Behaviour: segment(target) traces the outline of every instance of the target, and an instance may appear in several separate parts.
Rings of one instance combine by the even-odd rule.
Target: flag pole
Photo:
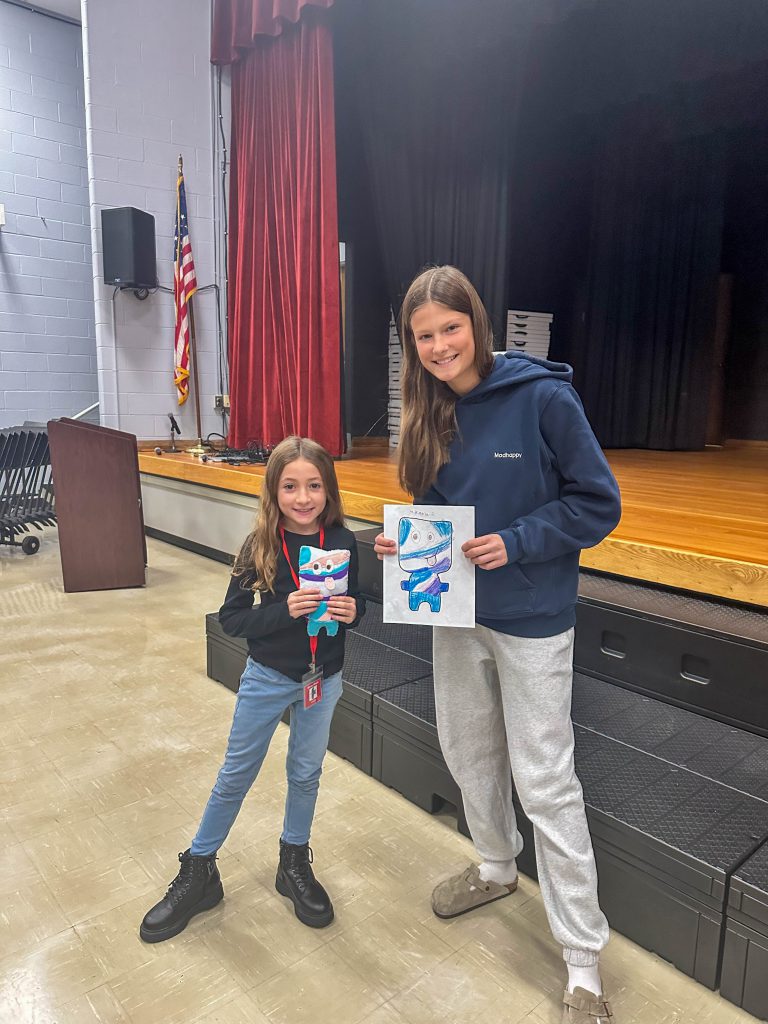
[[[197,439],[197,444],[185,450],[189,453],[199,455],[211,450],[211,446],[204,443],[202,437],[199,398],[199,385],[197,359],[195,324],[193,305],[193,297],[189,298],[188,305],[188,311],[190,319],[190,332],[189,353],[192,371],[193,383],[193,397],[195,408]]]
[[[196,343],[196,332],[193,305],[193,295],[188,298],[188,311],[190,322],[189,357],[192,373],[192,389],[196,423],[197,443],[193,446],[186,449],[187,454],[200,455],[211,450],[211,446],[205,444],[202,437],[199,392],[199,384]],[[178,174],[180,178],[183,173],[183,159],[180,153],[178,163]]]

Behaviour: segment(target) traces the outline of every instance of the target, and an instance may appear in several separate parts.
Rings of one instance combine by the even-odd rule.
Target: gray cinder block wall
[[[168,288],[174,278],[172,257],[178,155],[183,155],[191,237],[199,287],[215,280],[212,76],[210,61],[210,0],[132,0],[131,4],[86,0],[81,5],[83,20],[86,118],[88,141],[96,331],[102,423],[135,433],[140,438],[167,437],[169,411],[177,417],[185,438],[196,437],[192,400],[179,408],[173,380],[174,313],[172,296],[161,291],[140,302],[128,291],[115,295],[113,331],[112,287],[102,282],[101,208],[133,205],[155,216],[158,281]],[[195,296],[203,436],[222,429],[222,422],[214,407],[214,395],[219,392],[216,305],[212,290]]]
[[[7,223],[0,231],[0,425],[72,414],[99,399],[101,423],[135,432],[140,439],[166,436],[168,411],[177,415],[185,437],[196,436],[192,401],[179,409],[173,381],[173,301],[162,291],[139,303],[129,292],[115,295],[113,330],[112,288],[102,283],[101,208],[133,205],[155,215],[158,276],[162,285],[171,285],[176,166],[180,151],[184,156],[191,232],[199,285],[220,279],[221,251],[214,242],[214,133],[210,52],[210,0],[135,0],[131,5],[82,0],[83,28],[0,1],[0,202],[5,204]],[[228,389],[220,378],[215,295],[209,290],[196,298],[203,433],[222,430],[222,420],[214,410],[214,394]]]
[[[0,1],[0,203],[5,204],[6,224],[0,230],[0,426],[73,414],[97,401],[98,396],[85,128],[81,36],[80,27]]]

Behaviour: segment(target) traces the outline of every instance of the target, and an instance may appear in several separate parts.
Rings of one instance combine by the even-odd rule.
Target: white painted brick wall
[[[7,225],[0,230],[0,426],[76,413],[97,401],[96,351],[94,317],[82,84],[81,34],[77,27],[0,1],[0,202],[5,204]]]
[[[112,326],[112,287],[103,284],[101,210],[106,207],[134,206],[154,214],[159,283],[172,286],[172,253],[177,159],[183,154],[191,239],[199,286],[214,282],[212,147],[213,143],[209,0],[133,0],[129,5],[115,0],[83,0],[83,18],[86,118],[89,147],[88,178],[90,195],[97,352],[103,423],[136,433],[141,438],[167,437],[169,411],[179,420],[185,439],[196,436],[192,399],[179,409],[173,379],[173,297],[161,291],[140,302],[128,291],[115,296],[116,338]],[[216,308],[213,291],[195,297],[203,434],[222,430],[220,416],[214,412],[214,396],[219,390],[217,374]]]

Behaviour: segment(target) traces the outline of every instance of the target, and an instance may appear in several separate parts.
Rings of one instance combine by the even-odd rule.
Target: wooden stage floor
[[[732,443],[723,448],[709,448],[701,452],[664,452],[641,450],[613,450],[606,453],[621,488],[623,504],[622,522],[603,543],[582,553],[581,565],[608,573],[757,605],[768,606],[768,445]],[[335,463],[347,515],[380,524],[384,503],[407,503],[408,497],[397,484],[395,459],[383,441],[356,442],[350,454]],[[258,495],[265,470],[263,466],[232,466],[211,462],[205,463],[190,455],[157,455],[152,451],[139,452],[140,472],[187,481],[227,491]]]

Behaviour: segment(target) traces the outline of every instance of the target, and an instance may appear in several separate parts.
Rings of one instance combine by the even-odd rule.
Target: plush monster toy
[[[299,572],[300,588],[305,589],[315,588],[320,590],[323,598],[315,611],[308,616],[308,635],[317,636],[323,627],[328,635],[335,636],[338,631],[339,623],[331,619],[327,609],[327,599],[332,596],[342,596],[347,594],[350,551],[345,549],[325,550],[304,545],[300,548],[299,559]]]

